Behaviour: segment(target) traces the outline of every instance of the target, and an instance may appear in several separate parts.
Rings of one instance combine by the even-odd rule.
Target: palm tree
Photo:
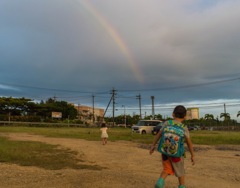
[[[214,120],[214,116],[211,114],[205,114],[205,121],[206,119],[205,123],[209,125],[211,125],[212,124],[212,120]]]
[[[221,113],[220,116],[221,119],[223,116],[224,120],[225,121],[230,120],[230,114],[228,113]]]
[[[213,120],[214,118],[215,117],[211,114],[205,114],[205,119],[208,120]]]
[[[237,117],[240,116],[240,111],[238,111]]]

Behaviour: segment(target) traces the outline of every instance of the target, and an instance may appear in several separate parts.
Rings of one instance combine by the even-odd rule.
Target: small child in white
[[[103,145],[107,144],[107,140],[108,136],[107,130],[108,128],[107,129],[105,122],[104,124],[103,122],[101,127],[103,128],[100,129],[102,133],[101,132],[102,143]]]

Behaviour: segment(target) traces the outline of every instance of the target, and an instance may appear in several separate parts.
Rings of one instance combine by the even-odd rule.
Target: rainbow
[[[93,4],[91,4],[89,0],[77,0],[77,2],[81,4],[83,8],[89,12],[107,32],[110,35],[113,40],[117,45],[121,51],[122,53],[126,58],[128,63],[132,70],[134,75],[139,82],[142,83],[144,82],[143,74],[142,74],[140,69],[137,64],[137,63],[134,58],[123,39],[120,35],[101,13],[95,8]]]

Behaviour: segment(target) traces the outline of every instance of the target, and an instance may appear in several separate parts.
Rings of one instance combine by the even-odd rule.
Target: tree
[[[155,116],[154,114],[154,119],[152,115],[147,116],[146,115],[144,119],[147,120],[153,120],[151,119],[162,120],[163,119],[161,114],[156,114]]]
[[[231,120],[230,119],[230,114],[228,113],[221,113],[220,116],[221,119],[223,116],[224,120],[225,121]]]
[[[144,119],[147,120],[153,119],[153,116],[151,115],[147,116],[145,116]]]
[[[213,120],[214,118],[215,117],[211,114],[205,114],[205,119],[208,120]]]
[[[155,119],[162,120],[163,118],[161,114],[157,114],[156,116],[155,114]]]
[[[211,114],[205,114],[204,120],[205,119],[206,120],[206,124],[212,125],[214,118],[215,117]],[[202,120],[203,122],[203,119]]]
[[[37,115],[39,115],[45,117],[51,117],[51,113],[54,112],[62,112],[62,118],[65,119],[69,118],[72,119],[76,118],[77,114],[77,110],[75,109],[73,105],[69,104],[65,101],[56,101],[50,98],[44,103],[45,102],[41,102],[38,106],[38,110]]]
[[[3,97],[1,97],[0,100],[0,113],[3,114],[7,115],[8,114],[19,116],[19,115],[27,113],[35,109],[35,106],[31,99],[21,98]]]
[[[237,117],[240,116],[240,111],[238,111]]]

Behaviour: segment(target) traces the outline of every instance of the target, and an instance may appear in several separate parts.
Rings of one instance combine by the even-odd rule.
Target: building
[[[99,108],[95,108],[93,109],[92,107],[80,105],[76,106],[75,104],[75,109],[77,109],[78,115],[78,117],[79,119],[84,121],[95,122],[99,121],[100,118],[101,120],[104,114],[104,109]]]
[[[187,115],[186,119],[189,120],[195,119],[199,119],[199,108],[187,108]]]

